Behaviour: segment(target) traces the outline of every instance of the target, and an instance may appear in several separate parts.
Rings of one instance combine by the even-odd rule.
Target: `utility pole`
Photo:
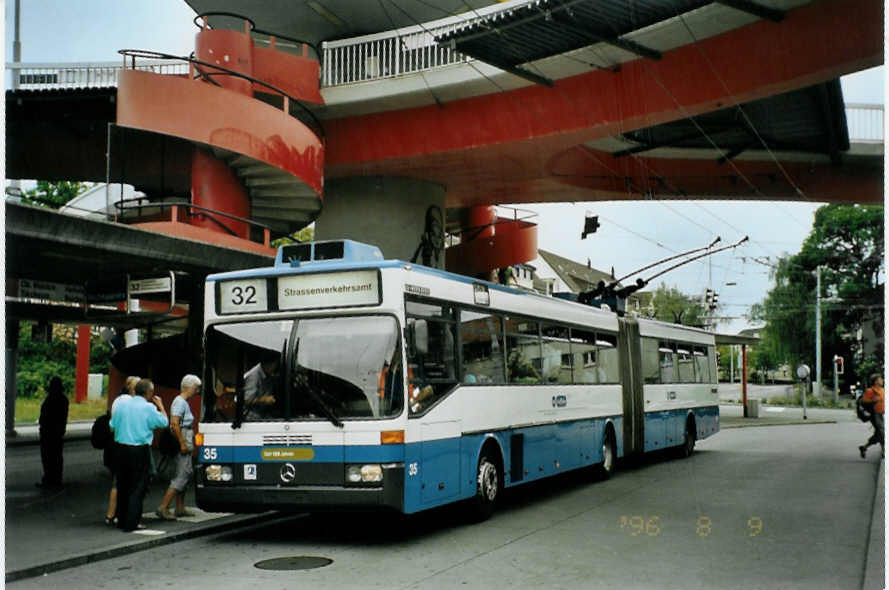
[[[816,305],[815,309],[816,313],[816,356],[815,360],[816,368],[816,379],[813,391],[815,395],[820,396],[821,392],[822,375],[821,326],[821,266],[816,267]]]
[[[20,63],[21,59],[20,21],[20,0],[15,0],[14,13],[14,30],[13,53],[13,60],[16,64]],[[19,86],[20,71],[13,70],[13,78],[12,85],[13,89],[17,89]]]

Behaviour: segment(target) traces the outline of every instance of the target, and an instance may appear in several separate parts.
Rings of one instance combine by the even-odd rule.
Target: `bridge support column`
[[[441,185],[416,179],[391,177],[355,177],[325,181],[323,213],[315,223],[315,240],[350,239],[378,246],[386,258],[409,261],[417,254],[416,262],[444,269],[444,243],[445,190]]]
[[[15,403],[17,392],[16,373],[17,375],[17,359],[19,336],[19,320],[14,318],[7,318],[6,323],[5,368],[5,382],[6,394],[5,398],[6,410],[5,420],[6,432],[7,437],[16,436],[15,426]]]

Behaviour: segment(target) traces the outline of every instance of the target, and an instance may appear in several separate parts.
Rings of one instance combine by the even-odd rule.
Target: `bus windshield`
[[[403,380],[400,340],[396,320],[389,316],[353,316],[291,320],[271,320],[218,324],[210,327],[206,333],[205,360],[207,383],[213,384],[205,393],[204,422],[230,422],[237,426],[244,422],[292,420],[327,420],[340,427],[344,419],[393,417],[400,414],[403,406]]]

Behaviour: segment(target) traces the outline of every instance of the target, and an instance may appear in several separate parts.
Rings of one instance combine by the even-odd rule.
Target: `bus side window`
[[[642,337],[642,370],[645,384],[656,384],[660,383],[660,373],[658,343],[656,339],[648,337]]]
[[[665,384],[679,382],[676,378],[674,356],[673,344],[666,341],[660,341],[658,350],[660,371],[660,382]]]
[[[542,371],[545,383],[572,384],[572,359],[570,351],[569,331],[567,327],[544,323],[541,327]]]
[[[619,352],[617,346],[617,335],[597,333],[598,365],[598,375],[599,383],[619,383],[620,379],[620,373]]]
[[[681,342],[677,348],[678,373],[679,377],[678,381],[682,383],[695,383],[695,372],[694,361],[691,350],[692,346]]]
[[[575,384],[599,384],[598,358],[596,347],[596,336],[594,332],[579,329],[571,328],[570,336],[571,344],[571,353],[573,357],[573,378]]]
[[[465,376],[472,375],[475,384],[501,384],[505,382],[502,325],[500,317],[468,310],[460,310],[460,335],[462,346],[462,371]]]
[[[427,350],[423,352],[412,346],[408,346],[409,386],[409,405],[412,414],[420,413],[452,389],[457,383],[455,324],[453,320],[456,311],[451,307],[430,302],[408,301],[406,303],[409,324],[415,318],[424,320],[427,328]]]
[[[702,346],[695,346],[693,352],[695,363],[695,381],[698,383],[710,383],[709,366],[709,361],[707,355],[707,348]]]
[[[510,383],[532,384],[541,382],[542,363],[540,342],[537,322],[518,318],[506,317],[507,345],[507,378]]]

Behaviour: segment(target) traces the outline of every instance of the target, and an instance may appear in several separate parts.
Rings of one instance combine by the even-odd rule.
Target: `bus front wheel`
[[[476,494],[472,501],[472,515],[475,521],[483,521],[491,516],[501,492],[501,483],[497,461],[486,453],[481,456],[478,465]]]

